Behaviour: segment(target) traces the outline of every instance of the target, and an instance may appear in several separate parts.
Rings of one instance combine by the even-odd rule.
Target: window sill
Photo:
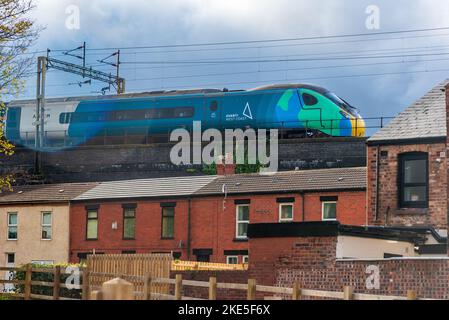
[[[175,240],[175,238],[161,238],[162,241],[171,241]]]
[[[237,243],[241,242],[239,243],[244,243],[249,241],[249,239],[247,238],[237,238],[233,239],[233,242]]]
[[[394,214],[399,215],[427,215],[429,211],[428,208],[399,208],[401,209],[396,209],[394,212]]]

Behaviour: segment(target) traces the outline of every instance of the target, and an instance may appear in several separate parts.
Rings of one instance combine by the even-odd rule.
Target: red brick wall
[[[449,299],[449,259],[405,259],[370,261],[335,261],[337,237],[316,237],[314,238],[255,239],[250,240],[250,255],[249,277],[254,278],[261,284],[284,287],[292,287],[294,282],[298,281],[303,289],[309,289],[331,291],[343,291],[344,286],[353,286],[356,293],[362,293],[383,295],[406,296],[408,290],[416,290],[419,297],[441,299]],[[379,268],[380,290],[368,290],[366,286],[368,266],[375,266]]]
[[[368,210],[371,224],[395,226],[393,225],[410,226],[423,225],[432,226],[438,229],[447,229],[447,202],[446,198],[440,195],[447,194],[447,171],[446,146],[443,142],[439,144],[407,145],[383,146],[379,146],[379,151],[377,146],[369,146],[368,151]],[[398,189],[397,185],[398,169],[398,155],[407,152],[425,152],[429,153],[429,208],[425,210],[421,209],[404,209],[398,208]],[[377,152],[387,151],[388,157],[380,157],[379,176],[379,188],[378,199],[379,205],[376,219],[376,168]]]
[[[134,250],[138,253],[163,252],[173,251],[182,253],[182,259],[196,260],[194,255],[187,256],[188,199],[179,200],[171,199],[162,202],[177,202],[175,213],[175,240],[161,240],[161,201],[139,201],[136,210],[136,240],[123,240],[123,215],[122,202],[106,202],[101,204],[99,212],[99,241],[86,241],[86,216],[85,203],[71,204],[71,229],[70,234],[71,246],[71,262],[78,262],[77,253],[82,252],[88,252],[94,249],[98,252],[109,253],[120,253],[124,250]],[[282,195],[267,195],[231,197],[224,202],[222,197],[196,198],[191,201],[191,249],[213,249],[213,255],[210,262],[225,262],[226,258],[224,254],[224,250],[248,250],[248,242],[236,241],[236,209],[235,200],[242,199],[250,199],[250,223],[279,222],[279,205],[276,198],[295,198],[294,211],[294,221],[298,222],[303,221],[302,202],[302,196],[297,194],[284,194]],[[339,221],[343,224],[356,225],[365,225],[366,215],[366,193],[362,191],[348,192],[318,193],[305,194],[305,221],[322,221],[320,196],[338,196],[337,214]],[[118,230],[112,230],[113,221],[118,223]],[[185,244],[179,249],[180,240]],[[243,256],[239,256],[240,263]]]

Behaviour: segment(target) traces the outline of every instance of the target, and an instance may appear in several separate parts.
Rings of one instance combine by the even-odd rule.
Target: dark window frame
[[[98,238],[99,222],[99,209],[97,208],[86,208],[86,240],[89,241],[97,241],[99,237]],[[92,221],[90,220],[95,220],[97,221],[97,225],[96,238],[89,238],[88,230],[89,225],[89,221]],[[96,218],[89,218],[89,213],[91,213],[92,212],[96,212]]]
[[[136,206],[128,205],[124,205],[122,206],[123,210],[123,231],[122,229],[123,240],[135,240],[136,236]],[[134,236],[132,237],[127,237],[125,233],[126,226],[127,220],[134,220]],[[131,211],[132,209],[133,213],[133,216],[131,217],[126,216],[127,211]]]
[[[429,204],[429,154],[425,152],[413,152],[409,153],[405,153],[399,154],[398,159],[398,204],[399,208],[428,208]],[[425,160],[425,171],[426,181],[423,183],[405,183],[405,163],[408,161],[415,161],[417,160]],[[425,201],[405,201],[405,192],[406,188],[410,188],[413,187],[426,187],[425,197],[426,197]]]
[[[169,205],[165,206],[161,205],[161,239],[164,240],[174,240],[175,238],[175,211],[176,207],[172,205],[168,206]],[[165,236],[164,233],[164,224],[165,218],[171,218],[173,225],[173,234],[170,236]],[[172,215],[166,215],[165,212],[166,210],[170,210],[171,209],[173,213]]]

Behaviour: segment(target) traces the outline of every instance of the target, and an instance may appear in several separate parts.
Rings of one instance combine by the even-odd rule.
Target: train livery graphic
[[[191,129],[194,121],[201,121],[203,129],[215,128],[220,130],[241,128],[266,129],[278,129],[284,132],[304,132],[310,135],[319,135],[339,137],[363,137],[365,133],[365,122],[354,107],[328,90],[317,86],[297,84],[299,85],[277,85],[242,91],[217,90],[213,89],[176,91],[167,91],[94,97],[51,99],[46,100],[45,109],[45,140],[49,145],[68,141],[74,145],[85,142],[96,137],[130,135],[152,136],[169,133],[178,128]],[[6,118],[6,137],[15,144],[31,145],[35,138],[36,112],[36,100],[9,102]]]

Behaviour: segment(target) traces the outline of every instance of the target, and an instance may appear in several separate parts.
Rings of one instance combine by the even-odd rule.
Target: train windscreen
[[[324,93],[325,98],[326,97],[336,104],[338,105],[347,112],[353,116],[357,118],[361,117],[360,116],[357,109],[333,93],[331,92],[328,92]]]

